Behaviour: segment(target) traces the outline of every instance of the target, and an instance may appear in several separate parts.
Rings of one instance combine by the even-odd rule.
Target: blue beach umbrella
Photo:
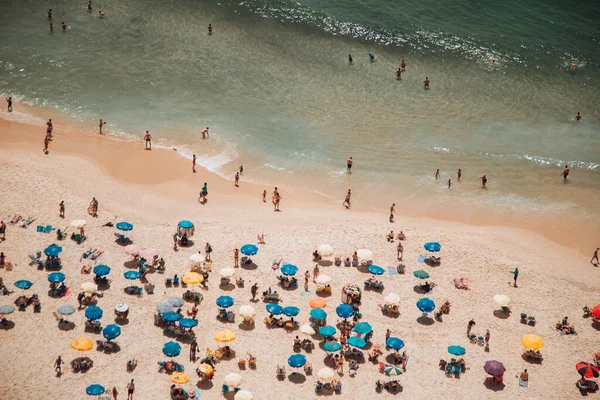
[[[414,271],[413,274],[414,276],[420,279],[427,279],[431,276],[425,271],[421,270],[416,270],[418,271]]]
[[[274,303],[270,303],[266,305],[266,309],[269,313],[274,315],[278,315],[282,313],[283,309],[280,305]]]
[[[198,325],[198,321],[190,318],[184,318],[180,320],[179,319],[179,324],[181,327],[188,328],[192,328]]]
[[[403,348],[405,344],[402,340],[396,337],[391,337],[386,340],[386,346],[394,350],[399,350]]]
[[[289,264],[283,264],[281,268],[280,269],[281,273],[287,276],[291,276],[296,274],[298,270],[298,269],[295,265]]]
[[[117,229],[118,229],[122,231],[130,231],[133,229],[133,225],[127,222],[120,222],[116,224]]]
[[[353,316],[354,314],[354,310],[350,305],[346,304],[341,304],[336,308],[336,312],[338,316],[345,319]]]
[[[293,368],[297,368],[301,367],[305,365],[307,360],[305,356],[301,354],[295,354],[291,356],[290,356],[288,360],[288,364]]]
[[[53,272],[48,275],[48,281],[52,283],[58,283],[63,282],[66,278],[65,274],[60,272]]]
[[[351,346],[358,348],[362,348],[366,346],[366,341],[362,338],[355,336],[354,337],[350,337],[347,341],[347,343]]]
[[[367,334],[371,332],[373,330],[371,325],[367,322],[360,322],[355,325],[353,329],[355,333],[362,334]]]
[[[44,254],[49,257],[57,257],[62,251],[62,247],[59,246],[55,244],[53,244],[49,246],[44,250]]]
[[[179,355],[181,351],[181,347],[178,343],[173,341],[170,341],[164,344],[162,349],[163,353],[164,354],[169,357],[175,357]]]
[[[327,314],[323,309],[319,308],[315,308],[310,311],[310,316],[314,319],[318,320],[322,320],[326,319],[327,315]]]
[[[94,273],[99,276],[105,276],[109,274],[111,270],[110,267],[104,264],[100,264],[100,265],[95,266],[93,270]]]
[[[165,312],[162,316],[163,320],[169,322],[173,322],[177,321],[181,319],[181,315],[172,311],[168,311],[170,312]]]
[[[185,229],[189,229],[194,227],[194,225],[191,221],[187,220],[183,220],[179,222],[178,226]]]
[[[128,271],[124,273],[124,277],[129,280],[135,280],[140,278],[141,274],[137,271],[131,270],[133,271]]]
[[[26,290],[30,288],[34,284],[30,281],[26,280],[19,280],[14,283],[14,284],[17,288]]]
[[[336,331],[335,327],[327,325],[319,328],[319,334],[324,337],[330,337],[335,335]]]
[[[186,235],[189,237],[193,236],[195,230],[194,225],[191,221],[187,220],[183,220],[178,223],[177,229],[177,233],[181,236]]]
[[[102,318],[103,314],[103,312],[101,308],[96,306],[91,305],[93,306],[88,306],[85,311],[85,315],[87,319],[92,320],[96,320]]]
[[[173,307],[181,307],[184,305],[184,301],[181,297],[177,297],[173,296],[168,298],[167,303],[171,305]]]
[[[109,324],[103,329],[102,333],[104,337],[108,340],[112,340],[120,336],[121,332],[121,328],[117,325],[113,324]]]
[[[368,268],[368,270],[371,274],[376,275],[383,275],[385,271],[382,267],[375,265],[370,265]]]
[[[426,250],[430,252],[439,252],[441,249],[441,245],[437,242],[428,242],[427,244],[426,242],[424,246],[425,250]]]
[[[75,313],[76,310],[74,306],[66,304],[62,304],[57,310],[61,315],[70,315],[74,313]]]
[[[0,306],[0,315],[5,315],[13,313],[15,311],[15,307],[11,305],[2,305],[4,306]]]
[[[343,347],[342,346],[339,342],[335,341],[329,341],[323,345],[323,349],[327,352],[334,352],[339,350]]]
[[[232,306],[234,304],[234,300],[232,297],[228,296],[221,296],[216,299],[216,304],[220,307],[224,308],[228,308]]]
[[[448,352],[453,355],[458,356],[464,355],[466,352],[465,348],[464,348],[460,346],[454,345],[448,347]]]
[[[90,395],[91,396],[98,396],[104,393],[105,392],[105,388],[101,385],[97,384],[92,384],[86,388],[86,394]]]
[[[284,308],[283,307],[282,313],[287,316],[290,317],[291,317],[295,316],[299,314],[300,310],[298,307],[293,306],[289,306]]]
[[[419,299],[417,303],[416,303],[419,310],[426,313],[429,312],[433,311],[435,308],[435,304],[431,299],[427,298],[423,298]]]
[[[256,255],[258,251],[258,247],[256,245],[250,244],[246,244],[241,247],[240,252],[245,255],[249,256]]]

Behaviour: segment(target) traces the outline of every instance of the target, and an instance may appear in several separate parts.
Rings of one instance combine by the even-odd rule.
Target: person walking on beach
[[[112,392],[113,400],[118,400],[118,394],[119,394],[116,387],[113,387]]]
[[[107,123],[105,122],[101,119],[99,121],[99,134],[103,134],[102,129],[103,131],[103,126]]]
[[[280,202],[282,197],[281,196],[278,191],[277,193],[276,191],[275,196],[275,211],[280,211]]]
[[[151,150],[151,136],[148,130],[147,130],[144,137],[145,143],[145,150]]]
[[[92,215],[93,217],[97,217],[98,207],[98,202],[94,196],[88,208],[88,213]]]
[[[48,148],[49,144],[49,137],[47,134],[44,139],[44,148],[43,150],[45,154],[48,154],[49,152]]]
[[[457,174],[457,181],[461,182],[460,181],[462,176],[462,172],[460,168],[459,167]]]
[[[255,301],[255,299],[258,289],[258,283],[254,283],[251,288],[251,290],[252,300]]]
[[[514,287],[517,287],[517,280],[519,275],[519,271],[518,268],[515,268],[515,270],[511,272],[513,272],[514,283]]]
[[[349,189],[347,193],[344,201],[342,205],[345,206],[347,207],[345,208],[350,208],[351,206],[351,200],[350,202],[351,194],[351,189]]]
[[[178,235],[179,234],[175,233],[173,235],[173,244],[174,242],[173,250],[176,251],[178,250],[178,246],[177,248],[178,242]]]
[[[490,333],[489,329],[487,329],[484,337],[485,343],[485,350],[488,351],[489,351],[489,347]]]
[[[243,169],[244,171],[243,165],[240,165],[239,170],[239,174],[242,175],[243,175]]]
[[[211,254],[213,250],[211,245],[207,242],[205,246],[205,260],[207,261],[211,261]]]
[[[278,189],[279,188],[275,187],[272,195],[272,203],[275,204],[275,198],[278,193]]]
[[[9,112],[13,112],[12,97],[10,96],[6,98],[7,104],[7,111]]]
[[[486,188],[486,185],[488,180],[486,175],[485,174],[479,177],[480,180],[481,178],[482,184],[482,188]]]
[[[351,172],[352,167],[353,163],[353,159],[351,156],[347,161],[347,172]]]
[[[315,266],[313,270],[313,282],[315,282],[317,277],[318,277],[319,273],[319,269],[318,264],[315,264]]]
[[[205,129],[201,132],[202,136],[203,139],[207,139],[205,138],[209,137],[209,127],[205,127],[207,128]]]
[[[55,376],[60,377],[62,374],[62,364],[64,364],[60,355],[59,355],[54,364],[56,374],[58,374]]]
[[[64,218],[65,208],[64,201],[61,201],[59,204],[59,216],[62,218]]]
[[[131,379],[131,382],[127,385],[128,395],[128,400],[134,399],[133,398],[133,396],[135,389],[134,379]]]
[[[236,172],[235,179],[235,186],[238,187],[239,187],[239,172]]]
[[[403,246],[401,242],[402,241],[398,241],[397,252],[397,256],[398,260],[402,261],[403,257]]]
[[[192,163],[192,167],[193,173],[196,173],[195,167],[196,165],[196,156],[197,155],[193,154]]]
[[[576,121],[580,122],[582,119],[582,114],[581,116],[580,112],[578,112],[575,118]]]
[[[47,123],[47,134],[52,140],[52,136],[53,126],[52,119],[49,119]]]
[[[304,291],[307,292],[308,292],[308,288],[310,276],[310,272],[306,270],[304,278],[305,277]]]
[[[236,248],[233,250],[234,260],[234,267],[238,267],[239,265],[239,250],[240,249]]]
[[[435,179],[438,180],[440,176],[440,172],[438,168],[434,174]]]
[[[451,179],[449,179],[447,183],[448,189],[450,189],[452,185]]]
[[[5,235],[6,229],[6,223],[5,225],[4,221],[0,221],[0,231],[1,239],[4,240],[6,239]]]
[[[190,345],[190,361],[195,362],[196,360],[197,344],[196,340],[193,340]]]
[[[570,168],[566,164],[565,167],[561,175],[562,176],[564,181],[566,181],[570,172]]]
[[[396,213],[395,208],[395,204],[394,202],[390,208],[390,214],[389,219],[390,223],[394,223],[394,214]]]
[[[598,265],[600,262],[599,257],[598,259],[598,254],[600,250],[600,248],[596,248],[593,254],[593,256],[590,262],[591,263],[595,266],[599,266]],[[596,261],[594,264],[594,260]]]
[[[268,191],[264,190],[262,196],[262,201],[265,202],[266,202],[266,198],[267,192]]]

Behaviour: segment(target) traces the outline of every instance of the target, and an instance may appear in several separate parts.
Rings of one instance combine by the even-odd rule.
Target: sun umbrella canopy
[[[99,307],[91,305],[86,308],[85,313],[86,318],[90,320],[96,320],[102,318],[103,314],[103,310]]]
[[[121,230],[122,231],[130,231],[133,229],[133,225],[127,222],[125,222],[123,221],[116,224],[117,229]]]
[[[400,297],[398,294],[394,293],[390,293],[386,295],[384,299],[386,303],[394,304],[398,304],[400,301]]]
[[[420,279],[427,279],[431,276],[425,271],[421,270],[416,270],[418,271],[414,271],[413,274],[414,276]]]
[[[120,336],[121,332],[121,328],[117,325],[113,324],[109,324],[103,329],[102,333],[104,337],[108,340],[112,340]]]
[[[92,384],[86,388],[86,394],[93,396],[98,396],[104,393],[105,392],[105,388],[102,386],[98,384]]]
[[[71,222],[71,226],[77,228],[77,229],[81,228],[86,225],[86,221],[84,220],[78,219],[80,220],[74,220]]]
[[[266,305],[266,309],[270,314],[277,315],[281,314],[283,310],[283,307],[277,304],[273,303],[270,303]]]
[[[141,257],[148,260],[149,259],[151,259],[158,254],[156,249],[148,248],[142,248],[144,249],[140,249],[139,253],[138,253],[140,257]]]
[[[57,257],[62,251],[62,247],[55,244],[53,244],[49,246],[44,250],[44,254],[49,257]]]
[[[139,254],[140,250],[136,245],[132,244],[130,244],[124,248],[125,253],[129,255],[134,256]]]
[[[119,312],[126,312],[129,308],[128,304],[124,303],[119,303],[115,306],[115,310]]]
[[[163,353],[164,354],[169,357],[175,357],[179,355],[181,351],[181,345],[178,343],[173,341],[169,341],[164,344],[162,349]]]
[[[96,266],[95,266],[93,270],[94,273],[99,276],[104,276],[109,274],[111,270],[107,265],[101,264]]]
[[[310,311],[310,315],[313,319],[318,320],[322,320],[326,319],[327,315],[327,314],[323,309],[319,308],[315,308]]]
[[[195,253],[191,255],[190,255],[189,259],[193,262],[197,264],[198,263],[200,263],[204,261],[204,257],[199,253]]]
[[[323,244],[321,245],[320,245],[317,251],[320,256],[323,257],[329,257],[333,255],[334,254],[334,250],[332,246],[328,244]]]
[[[508,296],[504,295],[495,295],[494,297],[494,301],[497,305],[501,307],[505,307],[509,305],[510,303],[510,299]]]
[[[583,362],[581,362],[577,364],[576,365],[577,372],[584,378],[591,379],[597,378],[600,376],[600,372],[598,367],[590,363],[581,361]]]
[[[373,253],[371,250],[365,249],[360,249],[358,250],[357,251],[357,256],[360,261],[369,261],[373,259]]]
[[[283,307],[282,313],[287,316],[290,317],[291,317],[295,316],[299,314],[300,310],[298,307],[293,306],[289,306],[284,308]]]
[[[327,352],[334,352],[339,351],[342,347],[342,346],[339,342],[333,341],[329,341],[323,345],[323,349]]]
[[[300,327],[300,331],[304,334],[310,336],[310,335],[314,335],[316,332],[312,327],[310,324],[305,324]]]
[[[236,337],[235,333],[229,330],[225,330],[218,332],[215,336],[215,340],[218,342],[222,343],[226,343],[234,341]]]
[[[184,305],[184,301],[181,297],[177,297],[173,296],[174,297],[168,297],[170,298],[166,301],[172,306],[175,307],[181,307]]]
[[[435,304],[431,299],[427,298],[422,298],[418,300],[417,305],[418,309],[423,312],[430,312],[434,310],[435,308]]]
[[[402,370],[400,368],[393,365],[386,364],[384,368],[384,373],[388,376],[398,376],[402,374]]]
[[[172,311],[173,311],[173,307],[169,302],[165,301],[158,303],[157,307],[157,311],[162,314]]]
[[[522,341],[523,346],[528,350],[539,350],[543,347],[544,343],[543,339],[539,336],[532,334],[528,334],[523,336]]]
[[[200,274],[196,272],[187,272],[182,276],[182,281],[186,284],[190,285],[194,285],[202,283],[204,281],[204,277]]]
[[[14,283],[14,284],[17,288],[26,290],[27,289],[32,288],[30,287],[34,284],[30,281],[26,280],[19,280]]]
[[[198,372],[202,372],[203,374],[210,375],[214,373],[214,369],[211,365],[204,363],[202,365],[201,363],[197,369]]]
[[[234,400],[253,400],[254,398],[251,392],[247,390],[239,390],[234,396]]]
[[[329,276],[325,274],[319,274],[315,280],[316,283],[321,285],[325,285],[330,283],[332,280],[333,279]]]
[[[362,334],[367,334],[371,332],[373,330],[371,325],[367,322],[360,322],[355,325],[353,329],[355,333]]]
[[[320,298],[315,298],[311,300],[310,299],[309,306],[313,309],[318,308],[322,308],[326,307],[327,304],[325,300]]]
[[[96,289],[96,285],[92,282],[83,282],[80,287],[82,291],[90,293],[95,291]]]
[[[353,336],[348,339],[347,342],[349,345],[358,348],[362,348],[366,346],[366,341],[362,338],[357,336]]]
[[[595,318],[600,319],[600,304],[598,304],[591,309],[591,313]]]
[[[368,270],[371,274],[376,275],[383,275],[385,271],[382,267],[376,265],[372,265],[368,267]]]
[[[233,268],[224,268],[219,271],[219,275],[224,278],[229,279],[230,279],[236,275],[236,270]]]
[[[249,318],[253,318],[256,314],[255,308],[249,305],[242,305],[239,310],[239,314],[244,318],[248,319]]]
[[[64,304],[59,307],[58,306],[57,312],[62,315],[70,315],[74,313],[75,313],[76,310],[74,306],[66,304]]]
[[[184,373],[180,372],[174,372],[170,377],[170,379],[173,383],[178,384],[184,384],[186,383],[190,380],[188,375]]]
[[[71,346],[73,348],[76,350],[81,351],[86,351],[91,350],[94,346],[94,342],[93,342],[89,339],[81,337],[72,341]]]
[[[135,280],[140,278],[141,274],[137,271],[131,270],[133,271],[128,271],[124,273],[124,277],[129,280]]]
[[[391,337],[386,340],[386,346],[394,350],[399,350],[405,346],[404,342],[400,339],[396,337]]]
[[[53,272],[48,275],[48,281],[52,283],[58,283],[63,282],[66,278],[65,274],[60,272]]]
[[[2,305],[4,306],[0,306],[0,315],[5,315],[13,313],[15,311],[15,307],[11,305]]]
[[[294,354],[288,358],[288,363],[291,367],[296,368],[297,368],[301,367],[305,365],[307,360],[305,356],[301,354]]]
[[[177,229],[178,235],[182,236],[185,234],[189,237],[193,236],[195,230],[194,225],[191,221],[187,220],[183,220],[179,222]]]
[[[167,322],[173,322],[177,321],[181,319],[181,315],[175,312],[171,311],[167,312],[165,312],[162,316],[163,320]]]
[[[334,377],[334,373],[333,369],[326,367],[321,369],[320,369],[317,374],[319,381],[326,383],[328,383],[332,381]]]
[[[295,265],[289,264],[283,264],[280,269],[282,274],[289,276],[295,275],[297,273],[298,269]]]
[[[324,337],[330,337],[335,335],[336,331],[335,327],[327,325],[319,328],[319,334]]]
[[[484,365],[484,369],[486,373],[495,377],[499,377],[503,376],[506,370],[506,369],[502,363],[498,361],[492,360],[491,361],[487,361]]]
[[[350,305],[346,304],[341,304],[336,308],[336,312],[338,316],[345,319],[353,316],[354,314],[354,310]]]
[[[428,242],[427,244],[426,242],[424,246],[425,250],[426,250],[430,252],[437,252],[441,250],[441,245],[437,242]]]
[[[241,247],[240,252],[245,255],[249,256],[256,255],[258,251],[258,247],[256,245],[250,244],[246,244]]]
[[[466,352],[465,348],[464,348],[460,346],[454,345],[448,347],[448,351],[451,355],[460,356],[465,354]]]
[[[242,376],[238,373],[233,372],[228,374],[222,379],[227,386],[236,388],[240,386],[242,382]]]
[[[232,297],[228,296],[221,296],[216,299],[216,303],[219,307],[226,308],[232,307],[234,303],[234,299]]]
[[[179,320],[179,324],[181,327],[188,328],[192,328],[198,325],[198,321],[194,319],[188,318],[184,318]]]

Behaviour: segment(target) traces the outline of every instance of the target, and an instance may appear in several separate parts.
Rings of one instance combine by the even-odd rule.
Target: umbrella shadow
[[[74,329],[75,328],[75,324],[74,323],[69,321],[70,322],[64,322],[59,324],[58,326],[59,330],[64,331],[70,331]]]
[[[196,387],[200,389],[207,390],[211,389],[214,385],[212,381],[210,380],[200,380],[199,382],[198,380]]]
[[[328,267],[333,265],[333,262],[329,260],[323,260],[323,259],[317,262],[320,266]]]
[[[532,364],[536,364],[540,365],[542,364],[542,360],[527,356],[524,352],[521,356],[521,357],[524,361],[529,363]]]
[[[428,316],[424,316],[424,315],[418,318],[417,319],[418,323],[427,326],[433,325],[435,321],[430,317]]]
[[[255,327],[255,322],[253,321],[252,323],[248,323],[244,321],[243,321],[237,325],[240,330],[249,331],[253,330]]]
[[[15,323],[14,322],[9,320],[5,320],[4,322],[0,323],[0,329],[5,330],[9,330],[14,328],[15,327]]]
[[[422,286],[417,284],[413,288],[414,292],[418,293],[419,294],[424,294],[429,293],[425,291]]]
[[[504,312],[506,311],[498,310],[494,310],[493,313],[494,316],[500,319],[508,319],[510,315],[511,314]]]
[[[289,375],[288,376],[288,380],[293,383],[297,384],[301,384],[305,382],[306,382],[306,376],[298,372],[293,372]]]
[[[179,247],[184,248],[189,248],[193,246],[194,245],[194,241],[188,238],[187,241],[187,243],[185,245],[181,244],[181,240],[179,243]]]
[[[221,360],[228,360],[235,359],[236,357],[236,351],[232,349],[229,350],[231,351],[227,354],[223,354],[221,357]]]
[[[389,353],[385,358],[386,363],[390,364],[391,365],[399,365],[399,363],[394,359],[394,355],[393,353]]]
[[[322,290],[324,291],[316,291],[316,295],[319,297],[326,298],[330,297],[332,294],[332,292],[330,291],[326,291]]]
[[[219,284],[219,288],[224,291],[232,291],[235,289],[235,285],[229,282],[230,283],[224,284]]]
[[[248,270],[254,270],[258,268],[258,265],[253,262],[251,263],[243,263],[241,264],[241,268]]]
[[[503,390],[505,388],[505,384],[496,382],[495,380],[489,381],[486,379],[484,383],[484,386],[488,389],[496,392],[499,391]]]
[[[134,260],[130,260],[123,263],[123,265],[124,267],[129,269],[138,268],[137,266],[137,262]]]
[[[597,330],[600,331],[600,321],[594,320],[592,324],[592,327]]]
[[[129,319],[115,318],[114,321],[117,325],[121,326],[125,326],[129,324]]]

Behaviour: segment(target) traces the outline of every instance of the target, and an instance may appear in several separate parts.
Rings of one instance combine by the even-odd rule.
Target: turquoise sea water
[[[451,2],[382,0],[362,2],[343,0],[264,1],[116,0],[95,1],[89,13],[86,0],[9,0],[0,2],[0,93],[41,107],[56,108],[96,128],[98,118],[104,118],[111,133],[139,137],[148,128],[163,144],[201,155],[200,163],[230,178],[241,163],[245,165],[245,179],[273,183],[289,181],[340,199],[350,186],[358,199],[378,205],[411,201],[424,207],[440,207],[448,196],[462,205],[482,204],[500,210],[561,212],[587,221],[600,213],[600,6],[593,1],[486,1],[460,0]],[[463,182],[447,192],[443,184],[463,169]],[[565,163],[573,169],[571,184],[563,185],[559,176]],[[394,71],[403,58],[408,64],[402,80],[396,80]],[[477,177],[485,173],[490,178],[489,191],[481,192]],[[351,155],[355,161],[354,174],[345,175],[345,160]],[[48,30],[47,8],[53,8],[54,33]],[[199,131],[209,125],[212,139],[202,142]],[[431,90],[422,90],[424,76],[431,77]],[[440,167],[443,179],[436,183],[432,174]],[[581,124],[572,121],[578,110],[584,115]],[[206,34],[209,22],[215,27],[213,36]],[[99,8],[107,14],[102,20],[96,16]],[[376,54],[376,62],[369,62],[368,53]],[[571,61],[579,65],[575,72],[569,68]],[[61,20],[70,26],[62,33]],[[346,60],[349,54],[355,59],[351,66]]]

